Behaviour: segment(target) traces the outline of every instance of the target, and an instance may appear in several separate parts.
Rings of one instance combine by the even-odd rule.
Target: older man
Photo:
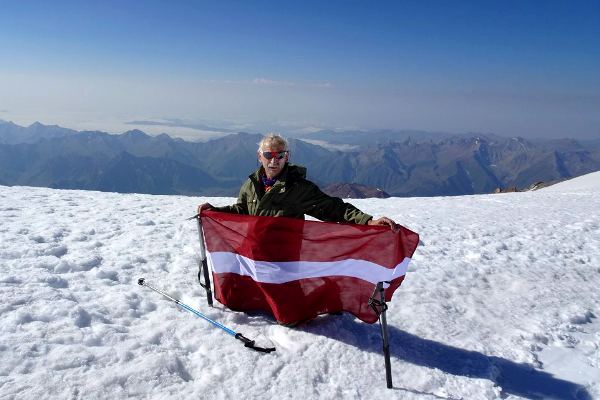
[[[216,208],[207,202],[198,207],[198,212],[204,209],[213,209],[225,212],[261,216],[278,216],[298,218],[304,218],[305,213],[322,221],[376,225],[388,225],[394,230],[398,228],[395,222],[389,218],[385,217],[374,219],[371,215],[364,213],[351,204],[343,202],[340,198],[332,197],[324,193],[313,183],[306,179],[306,168],[288,163],[289,155],[289,149],[287,141],[281,135],[269,134],[260,141],[258,149],[258,159],[261,165],[241,187],[236,204]]]

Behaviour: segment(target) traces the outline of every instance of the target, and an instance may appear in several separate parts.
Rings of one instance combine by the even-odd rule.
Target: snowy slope
[[[559,183],[548,187],[541,190],[559,192],[596,192],[596,193],[600,192],[600,171],[584,175],[565,181]]]
[[[4,399],[227,398],[333,398],[472,399],[515,398],[600,399],[600,214],[600,187],[591,185],[572,189],[568,182],[535,192],[456,197],[357,200],[352,202],[370,214],[390,216],[421,235],[423,244],[418,248],[406,279],[390,305],[389,316],[394,390],[386,389],[378,325],[367,325],[348,315],[321,317],[294,330],[279,326],[266,317],[233,312],[219,306],[210,310],[196,280],[198,244],[194,222],[184,221],[204,199],[170,196],[131,195],[23,187],[0,187],[0,398]],[[276,343],[277,352],[266,355],[247,350],[236,340],[146,288],[135,284],[140,276],[229,327],[250,336],[262,333]],[[230,204],[230,198],[211,198],[212,204]]]

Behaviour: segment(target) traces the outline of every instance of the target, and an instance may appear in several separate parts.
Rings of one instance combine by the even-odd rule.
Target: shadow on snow
[[[531,399],[566,399],[591,400],[592,398],[586,388],[578,384],[556,378],[550,374],[536,369],[528,364],[518,363],[499,357],[486,355],[476,351],[465,350],[428,339],[424,339],[388,325],[393,372],[395,359],[438,370],[454,375],[476,378],[489,379],[502,389],[503,395],[515,395]],[[369,325],[359,321],[348,315],[341,317],[323,316],[299,328],[311,333],[327,337],[382,355],[382,377],[383,375],[383,356],[379,324]],[[333,324],[337,325],[335,329],[331,329]]]

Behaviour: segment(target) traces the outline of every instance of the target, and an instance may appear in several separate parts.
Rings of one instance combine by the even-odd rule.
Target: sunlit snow
[[[195,222],[185,221],[206,198],[107,193],[25,187],[0,187],[0,398],[34,399],[159,398],[175,399],[288,398],[516,399],[521,398],[592,399],[600,396],[600,172],[534,192],[452,197],[371,199],[351,201],[367,213],[390,216],[422,236],[404,284],[396,293],[388,311],[394,390],[386,389],[379,326],[365,324],[349,315],[327,315],[293,329],[279,326],[266,316],[232,312],[218,304],[210,310],[196,278],[199,248]],[[139,276],[228,327],[249,336],[263,334],[278,347],[275,353],[261,354],[244,348],[239,341],[137,283]],[[231,198],[210,198],[217,206],[233,202]]]

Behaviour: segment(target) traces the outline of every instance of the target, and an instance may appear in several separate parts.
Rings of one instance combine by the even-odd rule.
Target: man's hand
[[[399,230],[399,225],[389,218],[385,217],[382,217],[378,219],[373,219],[369,220],[367,224],[370,225],[377,225],[381,226],[385,225],[390,226],[393,231],[396,232]]]
[[[215,208],[209,203],[204,203],[200,205],[199,204],[197,211],[198,214],[200,214],[202,210],[209,210]]]

